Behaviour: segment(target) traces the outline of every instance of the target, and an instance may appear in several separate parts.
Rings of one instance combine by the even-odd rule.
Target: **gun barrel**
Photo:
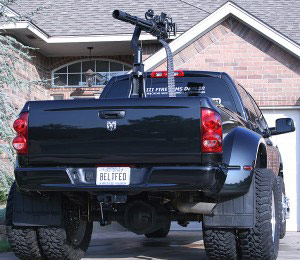
[[[144,19],[139,18],[135,16],[133,16],[125,12],[118,10],[114,10],[112,14],[112,16],[116,19],[129,23],[135,25],[137,25],[143,29],[143,30],[148,31],[154,28],[155,26],[152,22]]]

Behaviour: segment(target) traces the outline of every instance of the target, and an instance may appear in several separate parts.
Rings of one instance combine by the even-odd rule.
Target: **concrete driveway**
[[[93,238],[89,249],[86,256],[85,260],[126,260],[207,260],[204,249],[201,232],[177,231],[172,231],[166,239],[147,239],[142,236],[137,236],[128,232],[114,232],[113,231],[103,233],[102,235],[98,233],[93,234]],[[281,240],[278,260],[300,259],[300,233],[288,233],[285,239]],[[0,254],[0,260],[17,260],[12,253]]]

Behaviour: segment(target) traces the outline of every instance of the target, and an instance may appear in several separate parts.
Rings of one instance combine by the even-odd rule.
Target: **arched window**
[[[125,64],[113,61],[107,60],[83,60],[81,61],[77,61],[63,66],[56,69],[52,72],[52,82],[53,86],[62,87],[82,87],[87,85],[86,80],[85,74],[90,68],[94,72],[96,72],[99,77],[95,77],[94,86],[101,86],[106,85],[109,80],[114,76],[126,74],[132,68]]]

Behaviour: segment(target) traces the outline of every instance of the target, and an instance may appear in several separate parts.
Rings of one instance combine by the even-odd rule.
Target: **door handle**
[[[103,119],[120,119],[125,117],[126,112],[123,110],[107,110],[105,111],[100,111],[99,113],[99,117]]]

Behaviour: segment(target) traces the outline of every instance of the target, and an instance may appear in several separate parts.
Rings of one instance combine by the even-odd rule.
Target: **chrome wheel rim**
[[[282,223],[284,223],[286,219],[286,208],[285,195],[286,194],[282,193]]]
[[[273,192],[272,193],[272,207],[271,205],[272,211],[271,221],[272,231],[272,236],[273,242],[275,241],[275,237],[276,223],[276,219],[275,204],[275,198]]]

